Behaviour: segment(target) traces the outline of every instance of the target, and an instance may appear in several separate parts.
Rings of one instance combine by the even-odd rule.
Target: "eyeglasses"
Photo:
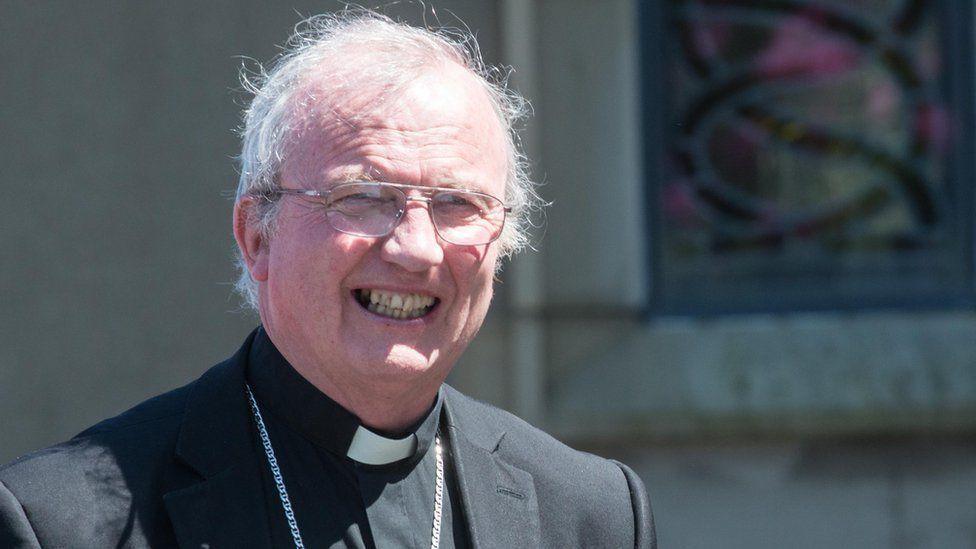
[[[366,237],[382,237],[391,233],[402,219],[408,201],[425,202],[437,235],[446,242],[466,246],[487,244],[497,239],[502,231],[507,213],[511,211],[501,200],[488,194],[472,191],[381,182],[352,182],[338,185],[326,191],[276,188],[259,195],[269,200],[280,195],[294,195],[310,199],[323,207],[326,219],[334,229],[347,234]],[[410,190],[421,192],[421,196],[407,195]]]

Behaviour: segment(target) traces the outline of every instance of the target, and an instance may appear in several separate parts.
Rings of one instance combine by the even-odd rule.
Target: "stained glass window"
[[[919,0],[861,0],[842,2],[787,0],[672,0],[654,13],[664,22],[656,36],[644,33],[644,55],[663,59],[654,67],[667,77],[643,75],[655,105],[646,105],[662,142],[659,154],[649,154],[650,194],[654,271],[652,295],[662,311],[732,311],[933,305],[971,303],[973,282],[972,103],[971,7],[965,2],[927,2]]]

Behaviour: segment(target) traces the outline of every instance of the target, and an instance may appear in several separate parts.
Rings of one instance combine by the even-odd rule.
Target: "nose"
[[[381,252],[381,258],[388,262],[399,266],[409,272],[422,272],[443,262],[444,252],[429,214],[428,205],[425,201],[408,201],[403,214],[398,224],[382,243]]]

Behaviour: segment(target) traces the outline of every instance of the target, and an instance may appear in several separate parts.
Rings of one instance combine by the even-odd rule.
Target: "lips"
[[[401,293],[383,290],[363,288],[355,290],[354,295],[359,304],[371,312],[383,316],[394,319],[415,319],[426,315],[437,306],[440,300],[430,295],[419,293]]]

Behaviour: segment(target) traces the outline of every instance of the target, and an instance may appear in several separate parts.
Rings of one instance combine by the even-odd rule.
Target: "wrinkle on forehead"
[[[296,93],[293,107],[296,133],[327,130],[332,126],[343,126],[350,129],[366,129],[372,127],[399,129],[413,129],[400,124],[404,110],[412,110],[419,105],[436,105],[439,119],[463,122],[458,127],[469,127],[477,119],[488,119],[502,131],[501,124],[482,84],[465,68],[454,63],[441,61],[418,69],[414,75],[402,75],[397,79],[372,78],[348,69],[337,71],[327,71],[323,68],[305,82],[301,91]]]
[[[493,110],[478,78],[458,62],[436,57],[404,59],[401,52],[388,46],[347,44],[309,71],[293,97],[291,109],[299,124],[296,129],[328,121],[354,127],[362,127],[367,118],[388,117],[399,109],[417,93],[430,95],[441,94],[446,106],[451,102],[451,92],[438,85],[450,79],[481,96],[488,110]]]
[[[384,179],[390,171],[397,172],[420,156],[431,172],[426,177],[445,180],[456,179],[458,175],[437,173],[438,159],[454,160],[453,165],[464,171],[484,170],[486,157],[501,167],[501,173],[491,174],[492,178],[504,178],[507,170],[506,135],[486,93],[474,76],[462,67],[452,63],[441,63],[430,67],[413,80],[395,88],[389,84],[354,90],[322,77],[311,80],[294,122],[291,142],[282,175],[287,178],[334,177],[339,174],[309,173],[316,165],[325,172],[328,165],[346,164],[348,169],[343,178],[357,171],[374,179]]]

